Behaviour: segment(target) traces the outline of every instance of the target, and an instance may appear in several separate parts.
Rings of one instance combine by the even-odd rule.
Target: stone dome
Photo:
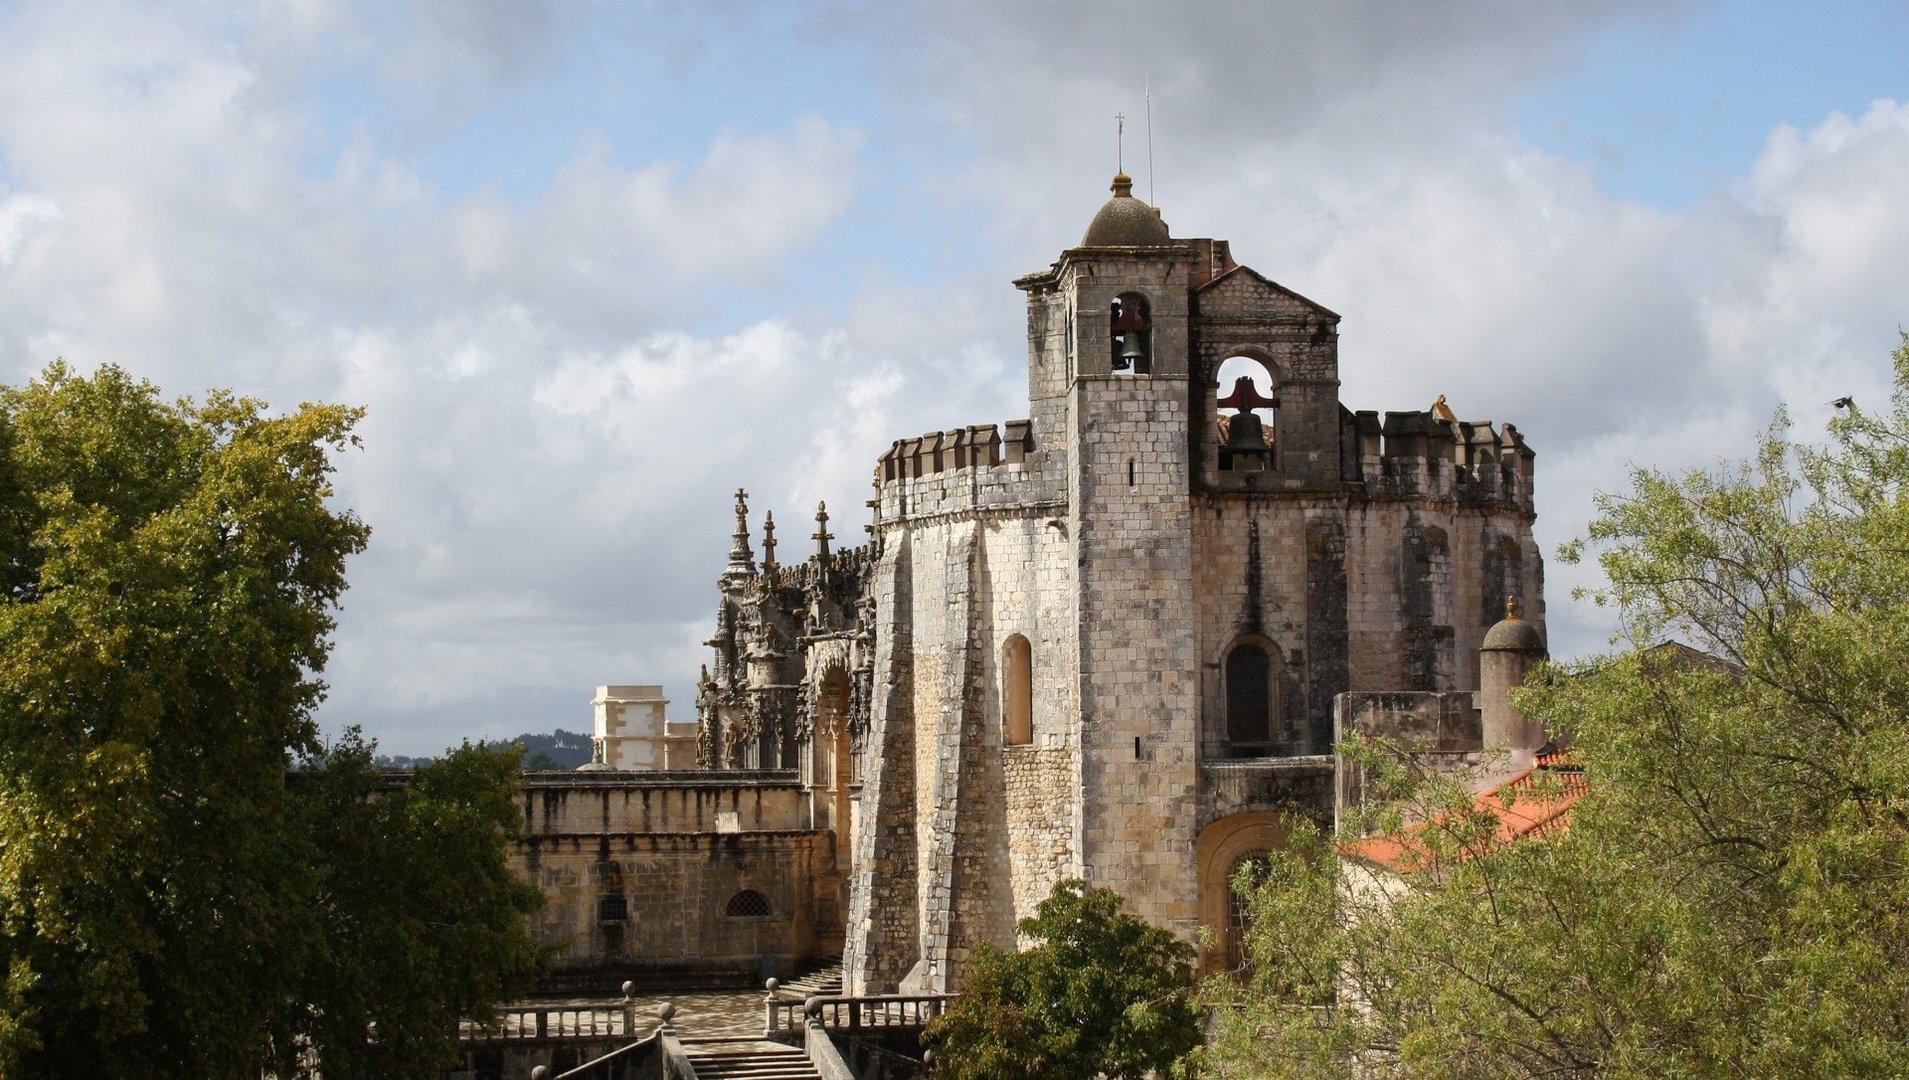
[[[1117,247],[1166,245],[1172,242],[1166,225],[1156,210],[1131,194],[1132,180],[1123,173],[1117,173],[1110,188],[1114,194],[1097,213],[1088,228],[1081,243],[1082,247]]]
[[[1546,648],[1542,635],[1534,625],[1522,619],[1518,614],[1516,599],[1509,599],[1506,606],[1506,617],[1491,627],[1484,638],[1480,650],[1507,650],[1544,652]]]

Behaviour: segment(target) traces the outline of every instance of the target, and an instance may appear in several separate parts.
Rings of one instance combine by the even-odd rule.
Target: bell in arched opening
[[[1112,347],[1111,370],[1117,374],[1147,374],[1150,370],[1150,321],[1146,299],[1136,294],[1121,294],[1112,301],[1110,330]]]

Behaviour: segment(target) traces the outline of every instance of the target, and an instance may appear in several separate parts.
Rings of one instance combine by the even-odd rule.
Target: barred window
[[[597,907],[598,921],[604,923],[628,921],[627,898],[621,895],[608,895],[599,898]]]
[[[757,891],[745,889],[735,894],[729,899],[724,914],[730,917],[768,917],[771,913],[771,908],[767,898]]]

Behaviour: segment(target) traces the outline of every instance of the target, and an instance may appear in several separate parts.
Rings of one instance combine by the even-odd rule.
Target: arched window
[[[1006,745],[1026,745],[1032,743],[1032,691],[1031,648],[1027,639],[1018,633],[1008,638],[1003,647],[1001,669],[1002,686],[1003,740]]]
[[[1217,371],[1215,387],[1220,469],[1228,471],[1258,471],[1272,468],[1278,399],[1275,373],[1270,365],[1255,357],[1239,355],[1224,360]]]
[[[1112,302],[1110,314],[1111,370],[1115,375],[1150,374],[1151,340],[1150,307],[1145,297],[1138,293],[1129,292],[1118,295]]]
[[[1227,654],[1224,666],[1226,713],[1226,737],[1232,756],[1259,756],[1271,753],[1273,740],[1273,719],[1275,711],[1274,664],[1266,648],[1257,642],[1247,641],[1238,644]]]
[[[745,889],[733,895],[727,903],[724,914],[729,917],[761,918],[771,915],[771,908],[767,898],[755,890]]]

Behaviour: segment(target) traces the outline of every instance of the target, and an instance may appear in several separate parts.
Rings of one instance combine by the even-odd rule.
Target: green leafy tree
[[[1253,980],[1246,988],[1210,987],[1222,1024],[1203,1062],[1210,1075],[1605,1076],[1909,1076],[1909,736],[1909,367],[1909,342],[1896,353],[1896,393],[1886,413],[1849,409],[1816,446],[1793,446],[1780,415],[1750,463],[1674,477],[1639,469],[1627,494],[1602,496],[1587,541],[1566,547],[1567,560],[1595,554],[1610,584],[1589,596],[1618,610],[1631,651],[1541,673],[1518,698],[1526,712],[1573,736],[1589,785],[1564,833],[1508,845],[1490,843],[1462,792],[1438,783],[1397,783],[1427,856],[1416,873],[1380,872],[1318,834],[1281,858],[1254,895]],[[1694,663],[1682,650],[1647,647],[1675,635],[1716,659]]]
[[[514,798],[521,751],[465,744],[399,778],[374,767],[372,746],[353,730],[297,774],[293,790],[322,874],[314,906],[321,924],[322,946],[312,960],[304,1034],[328,1073],[349,1076],[372,1064],[385,1076],[424,1075],[455,1059],[456,1019],[486,1016],[497,1002],[529,990],[546,959],[525,934],[525,916],[542,905],[542,892],[513,874],[506,863],[506,839],[520,828],[521,811]],[[375,1030],[375,1049],[367,1043],[366,1032]]]
[[[1192,946],[1137,917],[1120,913],[1121,899],[1112,890],[1070,880],[1060,882],[1018,931],[1035,942],[1029,949],[1011,954],[983,943],[976,951],[961,996],[926,1028],[926,1038],[936,1053],[937,1075],[952,1080],[1087,1080],[1092,1077],[1129,1078],[1166,1070],[1200,1041],[1200,1022],[1192,1000]]]
[[[289,1075],[314,1038],[342,1038],[317,1020],[350,1013],[331,993],[353,982],[337,973],[385,960],[351,953],[388,947],[393,934],[354,922],[346,908],[374,890],[357,875],[391,870],[372,857],[357,862],[285,775],[294,756],[326,763],[313,719],[347,557],[363,548],[369,532],[352,514],[331,508],[331,456],[351,445],[359,411],[323,404],[272,417],[259,402],[217,391],[202,402],[163,402],[154,388],[110,366],[87,378],[56,362],[28,387],[0,390],[0,969],[0,1076],[256,1075],[267,1066]],[[409,796],[353,803],[330,797],[329,810],[382,829],[386,816],[410,814],[413,853],[434,856],[422,834],[440,826],[456,854],[475,852],[472,821],[489,816],[488,844],[501,844],[493,797],[456,794],[485,774],[470,764]],[[391,963],[380,1004],[442,972],[399,971]],[[413,1025],[391,1022],[396,1038]]]

